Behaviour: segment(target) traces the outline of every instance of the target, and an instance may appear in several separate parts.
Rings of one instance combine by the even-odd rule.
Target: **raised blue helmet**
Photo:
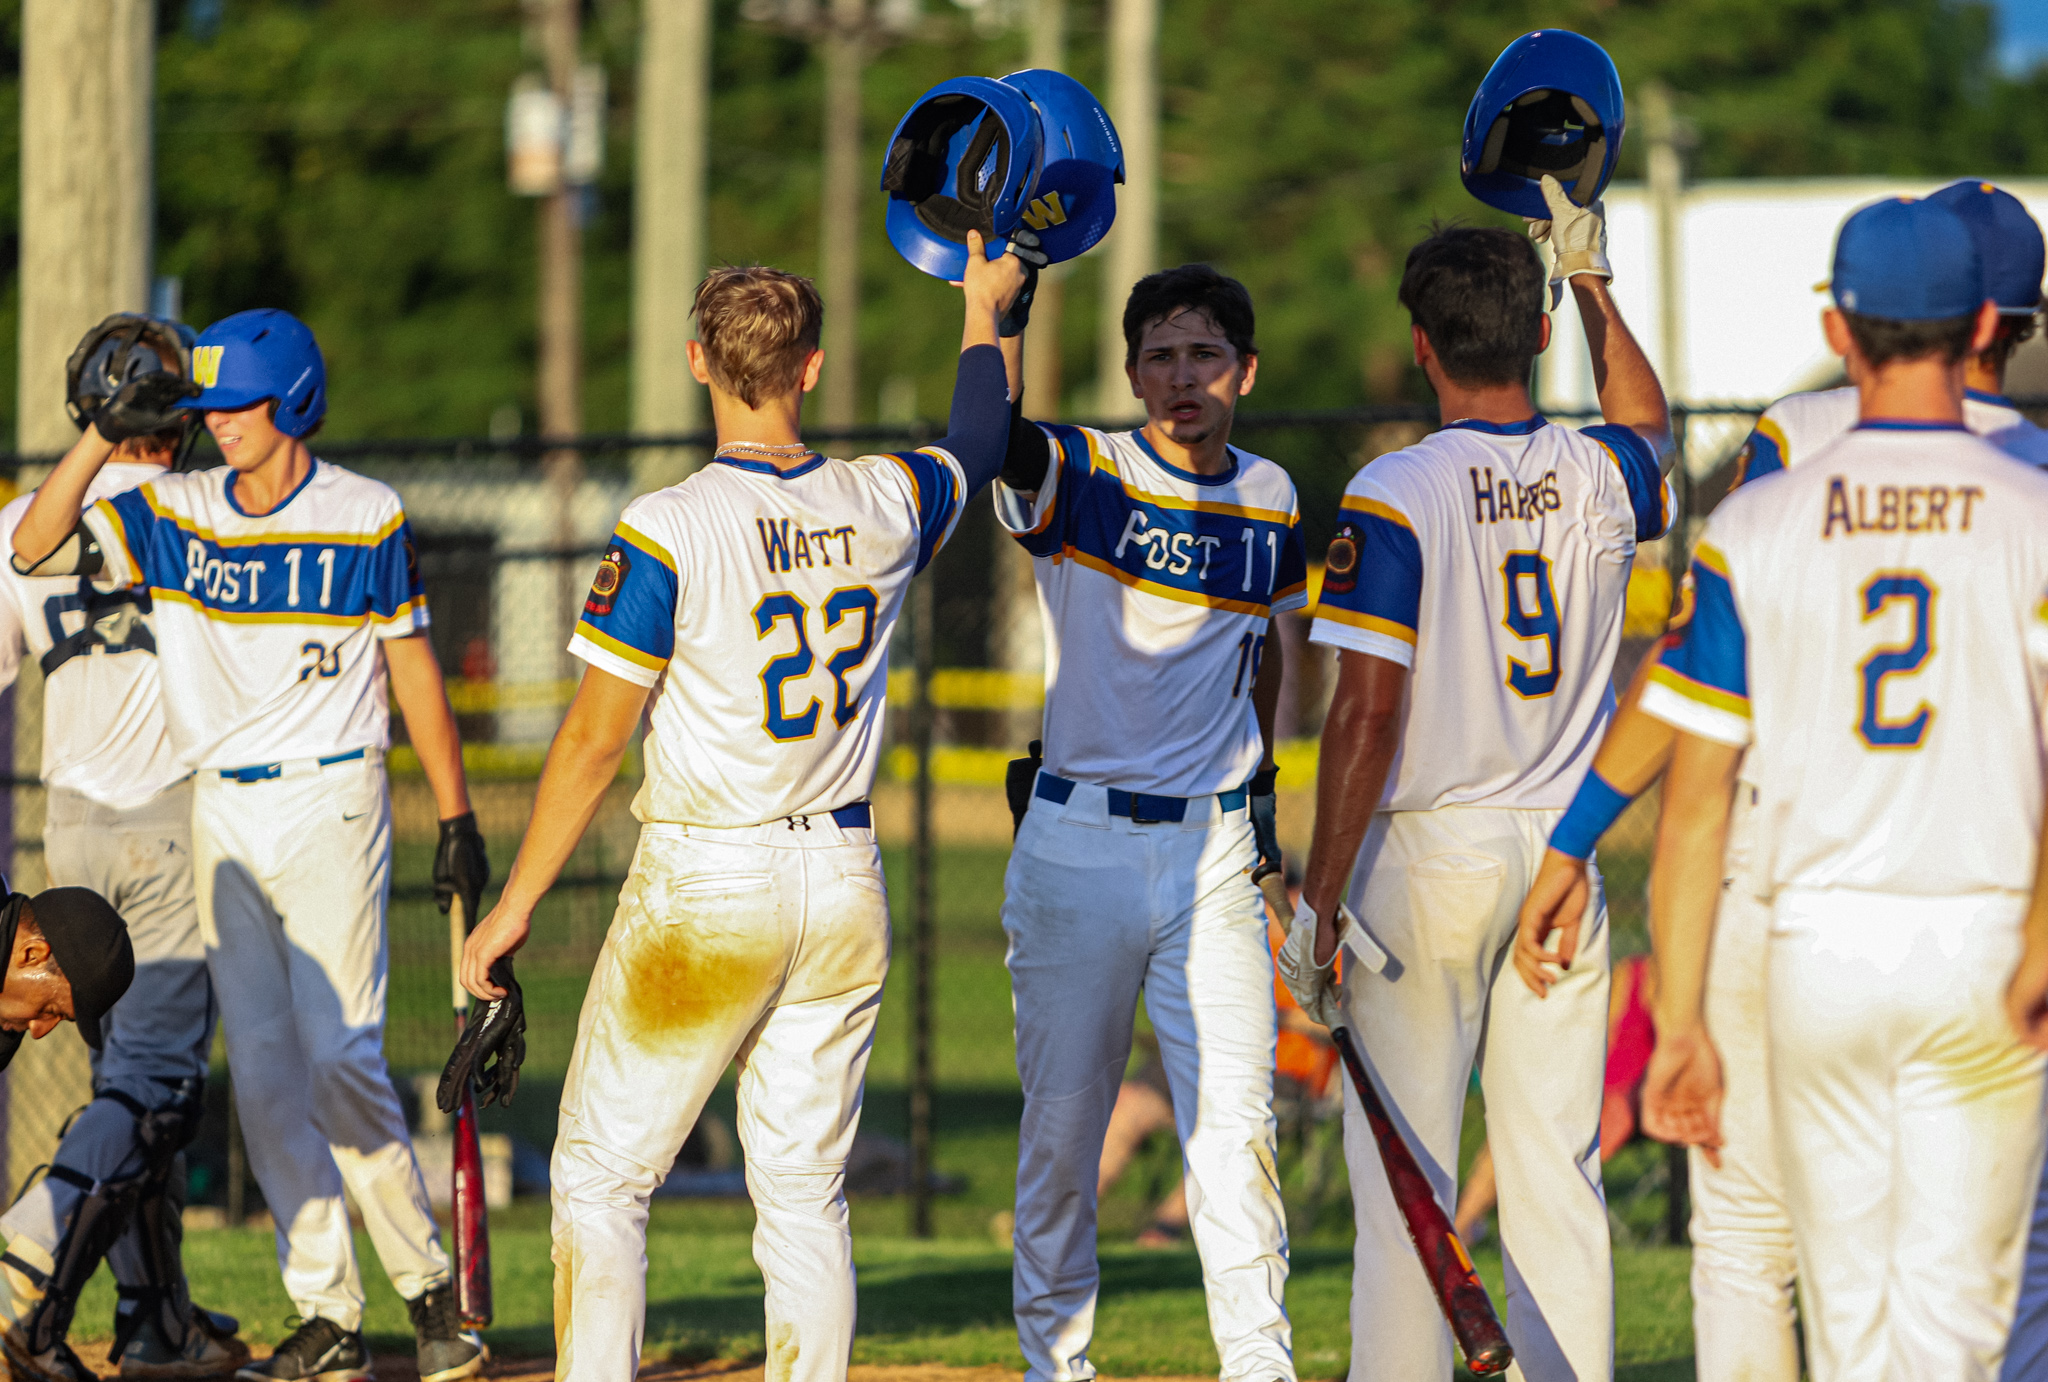
[[[237,313],[212,324],[201,333],[192,351],[192,375],[203,391],[182,405],[196,412],[238,411],[263,400],[275,400],[274,423],[288,436],[303,437],[323,418],[326,406],[324,361],[311,330],[292,314],[278,309],[256,309]]]
[[[1468,109],[1463,132],[1461,175],[1468,192],[1492,207],[1527,218],[1550,219],[1539,185],[1544,174],[1557,178],[1572,202],[1585,207],[1600,196],[1616,168],[1625,128],[1625,106],[1619,74],[1611,58],[1596,42],[1568,30],[1546,29],[1524,35],[1511,43],[1493,63]]]
[[[945,81],[924,94],[903,117],[892,135],[881,180],[881,189],[889,194],[885,224],[891,242],[914,267],[944,280],[959,281],[965,272],[967,231],[979,230],[992,258],[1008,249],[1008,236],[1020,223],[1044,158],[1040,116],[1022,90],[991,78],[963,77]]]
[[[1037,234],[1041,249],[1054,264],[1077,258],[1104,238],[1113,224],[1116,210],[1116,185],[1125,182],[1124,158],[1119,138],[1104,107],[1084,85],[1065,74],[1047,69],[1033,69],[1010,74],[1000,80],[1026,94],[1037,112],[1043,132],[1044,164],[1022,214],[1023,223]]]

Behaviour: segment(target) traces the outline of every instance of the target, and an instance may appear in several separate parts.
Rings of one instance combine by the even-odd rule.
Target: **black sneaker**
[[[235,1371],[236,1382],[374,1382],[369,1352],[359,1332],[347,1331],[328,1319],[318,1317],[304,1321],[263,1362],[246,1364]]]
[[[451,1382],[480,1375],[489,1354],[478,1334],[461,1329],[462,1321],[453,1289],[447,1285],[430,1289],[406,1304],[416,1332],[417,1370],[421,1382]]]

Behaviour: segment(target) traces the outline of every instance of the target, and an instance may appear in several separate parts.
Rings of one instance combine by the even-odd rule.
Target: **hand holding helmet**
[[[1611,281],[1614,275],[1606,253],[1607,241],[1603,202],[1597,199],[1584,208],[1570,201],[1556,177],[1546,174],[1540,179],[1540,188],[1551,215],[1548,220],[1528,220],[1530,237],[1538,242],[1548,241],[1552,252],[1551,284],[1553,301],[1560,296],[1563,283],[1574,275],[1589,274]]]

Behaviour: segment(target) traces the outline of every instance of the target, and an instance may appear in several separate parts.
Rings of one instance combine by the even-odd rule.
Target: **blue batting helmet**
[[[1969,229],[1982,257],[1987,293],[2002,315],[2030,316],[2041,309],[2043,298],[2044,260],[2048,260],[2042,230],[2022,202],[2009,193],[1986,181],[1963,179],[1946,186],[1927,197],[1958,215]]]
[[[1573,202],[1588,206],[1603,192],[1617,164],[1625,127],[1625,108],[1620,78],[1612,59],[1596,42],[1569,31],[1553,29],[1527,33],[1508,46],[1490,68],[1468,109],[1463,134],[1461,173],[1467,191],[1489,206],[1531,219],[1550,218],[1538,183],[1546,173],[1558,179]]]
[[[1038,236],[1042,250],[1054,264],[1076,258],[1098,243],[1112,227],[1116,208],[1115,186],[1125,181],[1124,157],[1118,136],[1105,108],[1084,85],[1062,73],[1047,69],[1031,69],[1007,75],[1001,81],[1027,95],[1042,122],[1045,161],[1021,218]]]
[[[256,309],[237,313],[207,327],[192,349],[193,377],[203,391],[183,405],[194,411],[237,411],[264,400],[275,400],[274,421],[279,430],[293,437],[304,437],[325,415],[325,364],[311,330],[290,313],[277,309]]]
[[[1020,223],[1043,162],[1043,129],[1038,112],[1021,89],[987,77],[962,77],[943,82],[926,93],[907,112],[892,135],[880,185],[889,195],[885,224],[890,240],[910,263],[928,274],[957,282],[965,272],[967,231],[980,231],[992,257],[1007,249],[1007,237]]]

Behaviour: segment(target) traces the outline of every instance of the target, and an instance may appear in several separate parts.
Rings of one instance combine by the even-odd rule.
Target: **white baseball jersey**
[[[163,474],[87,509],[86,521],[105,556],[99,587],[146,586],[153,603],[169,735],[180,761],[190,769],[231,769],[382,747],[388,743],[390,691],[378,640],[424,632],[429,619],[409,528],[398,495],[383,483],[316,459],[305,481],[276,509],[259,517],[244,513],[235,500],[236,471],[223,467],[197,473]]]
[[[189,774],[173,752],[165,725],[151,599],[146,588],[102,592],[81,576],[24,577],[0,563],[0,689],[15,682],[24,652],[37,658],[49,680],[43,711],[42,781],[49,787],[75,792],[115,809],[140,805]],[[160,465],[116,461],[104,466],[87,491],[88,504],[112,496],[166,473]],[[21,496],[0,509],[0,548],[8,547],[33,494]]]
[[[1768,888],[1849,888],[1907,895],[1948,896],[2030,890],[2043,801],[2041,710],[2048,672],[2048,474],[2021,465],[1958,425],[1875,422],[1859,426],[1778,479],[1739,489],[1716,510],[1695,556],[1693,619],[1654,672],[1642,707],[1690,734],[1752,748],[1743,775],[1758,785],[1756,871]]]
[[[1735,486],[1787,468],[1858,425],[1860,408],[1858,391],[1853,385],[1792,395],[1773,403],[1760,418],[1738,457]],[[2048,432],[2028,420],[2003,397],[1970,389],[1964,398],[1963,421],[1969,431],[1992,441],[2008,454],[2033,466],[2048,467]]]
[[[1389,774],[1381,809],[1406,812],[1457,804],[1536,809],[1565,808],[1584,777],[1615,704],[1609,675],[1621,638],[1626,588],[1637,544],[1663,535],[1673,506],[1653,448],[1629,427],[1602,425],[1573,431],[1537,416],[1514,425],[1462,420],[1362,468],[1347,487],[1310,636],[1313,641],[1398,662],[1412,671],[1400,750]]]
[[[966,475],[951,453],[932,449],[845,461],[820,457],[784,472],[762,462],[720,458],[677,486],[639,497],[626,508],[597,574],[569,650],[594,667],[654,691],[645,749],[646,777],[633,809],[641,821],[734,828],[829,812],[868,798],[883,745],[888,643],[908,584],[950,536],[964,504]]]
[[[1215,476],[1198,475],[1165,462],[1140,432],[1111,433],[1041,423],[1053,455],[1047,475],[1031,504],[1000,482],[994,489],[998,519],[1032,555],[1046,638],[1044,770],[1078,782],[1178,798],[1210,795],[1241,787],[1256,769],[1264,747],[1251,696],[1271,615],[1305,606],[1307,573],[1295,487],[1284,470],[1271,461],[1231,447],[1229,469]]]

